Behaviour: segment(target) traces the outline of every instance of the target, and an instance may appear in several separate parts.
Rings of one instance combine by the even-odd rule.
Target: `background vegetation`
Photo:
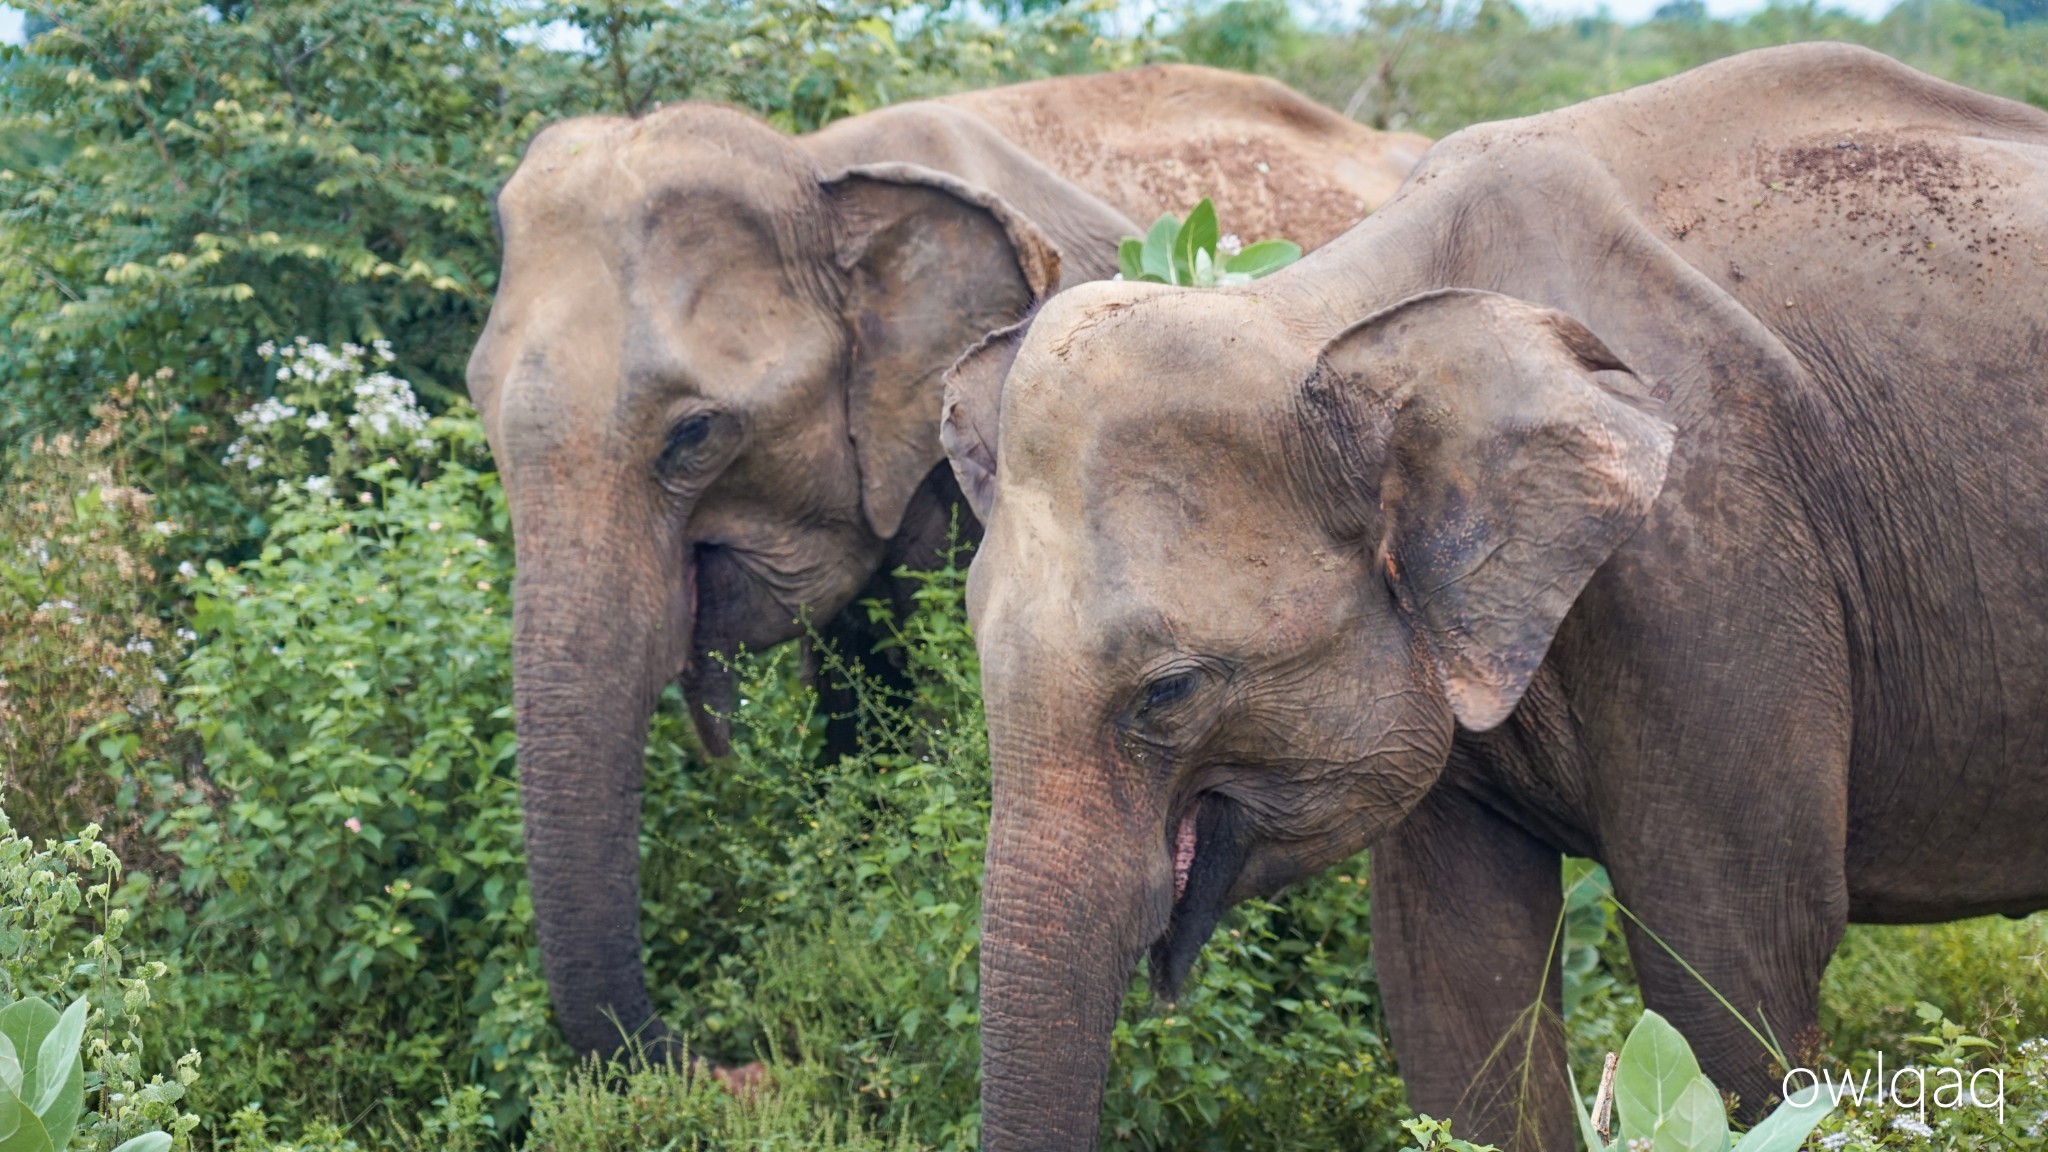
[[[63,0],[33,6],[30,45],[0,54],[0,805],[0,996],[90,997],[86,1117],[74,1146],[104,1150],[150,1126],[220,1150],[973,1147],[976,905],[987,787],[973,652],[961,622],[957,571],[931,577],[918,612],[895,625],[917,685],[909,698],[863,693],[864,752],[823,764],[813,708],[786,652],[751,659],[734,757],[708,766],[671,699],[650,734],[643,906],[648,968],[662,1009],[711,1058],[766,1061],[767,1087],[740,1099],[702,1077],[574,1067],[554,1034],[536,964],[520,849],[506,646],[510,555],[503,499],[459,381],[498,263],[487,198],[545,119],[698,97],[741,103],[791,131],[920,94],[1174,58],[1267,72],[1368,123],[1429,133],[1559,106],[1749,47],[1823,36],[1860,41],[1947,77],[2048,107],[2048,29],[2037,0],[1910,0],[1876,23],[1813,6],[1776,6],[1730,22],[1676,0],[1646,23],[1534,20],[1508,2],[1372,2],[1311,26],[1282,0],[1235,0],[1179,11],[1021,0],[967,7],[893,0],[711,0],[692,4],[450,0]],[[1175,1006],[1134,997],[1117,1030],[1105,1134],[1119,1148],[1395,1148],[1411,1141],[1371,979],[1363,858],[1286,897],[1234,913]],[[2041,1147],[2048,924],[2039,919],[1852,932],[1828,978],[1824,1020],[1838,1058],[1922,1048],[1931,1060],[2006,1067],[2012,1103],[2002,1125],[1968,1113],[1927,1138],[1893,1108],[1831,1120],[1827,1147]],[[1619,1044],[1639,1009],[1598,874],[1575,866],[1563,961],[1573,1052],[1582,1070]]]

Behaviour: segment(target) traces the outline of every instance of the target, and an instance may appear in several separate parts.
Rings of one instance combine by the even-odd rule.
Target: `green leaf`
[[[1138,237],[1127,237],[1121,241],[1118,251],[1119,270],[1124,279],[1134,281],[1139,279],[1144,273],[1143,261],[1145,241]]]
[[[1742,1152],[1797,1152],[1815,1127],[1835,1108],[1837,1101],[1817,1083],[1783,1103],[1742,1137],[1736,1146]]]
[[[17,1051],[11,1039],[4,1034],[0,1034],[0,1091],[19,1096],[23,1086],[23,1071]]]
[[[1207,251],[1213,261],[1220,234],[1213,202],[1206,197],[1197,204],[1173,241],[1172,248],[1172,264],[1175,282],[1184,285],[1196,284],[1196,265],[1195,254],[1199,251]]]
[[[1271,274],[1299,260],[1303,253],[1299,245],[1287,240],[1266,240],[1249,245],[1227,260],[1222,267],[1225,272],[1249,275],[1256,278]]]
[[[1652,1142],[1653,1152],[1725,1152],[1729,1144],[1729,1133],[1725,1109],[1719,1093],[1705,1076],[1697,1075],[1687,1085],[1656,1126]]]
[[[38,1115],[48,1117],[73,1069],[79,1060],[79,1049],[87,1016],[87,1002],[82,996],[67,1008],[54,1027],[44,1038],[39,1048],[36,1066],[36,1082],[29,1092],[34,1100],[33,1109]]]
[[[53,1140],[45,1125],[26,1105],[11,1097],[5,1097],[17,1121],[0,1148],[6,1152],[61,1152],[60,1146]]]
[[[1658,1013],[1646,1010],[1622,1047],[1615,1083],[1616,1104],[1623,1140],[1652,1139],[1657,1125],[1700,1074],[1699,1066],[1684,1037]]]
[[[153,1131],[135,1137],[118,1146],[113,1152],[169,1152],[173,1142],[171,1136],[161,1131]]]
[[[1181,228],[1180,221],[1168,213],[1158,218],[1149,230],[1142,244],[1141,268],[1145,278],[1156,277],[1160,283],[1174,283],[1172,250]]]

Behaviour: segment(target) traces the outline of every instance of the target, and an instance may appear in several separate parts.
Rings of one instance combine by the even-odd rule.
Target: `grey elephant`
[[[1682,1028],[1713,1079],[1752,1116],[1780,1090],[1756,1031],[1798,1053],[1815,1039],[1818,983],[1846,922],[1935,920],[2048,906],[2048,113],[1943,83],[1858,47],[1809,45],[1740,55],[1669,80],[1538,117],[1472,128],[1436,144],[1395,199],[1342,238],[1256,286],[1202,291],[1138,284],[1087,285],[1055,296],[1021,333],[994,338],[955,369],[945,435],[965,491],[989,527],[968,579],[994,765],[980,960],[984,1146],[1001,1152],[1094,1146],[1112,1023],[1137,960],[1170,992],[1230,903],[1285,886],[1370,845],[1375,967],[1411,1104],[1513,1149],[1567,1149],[1576,1137],[1556,1016],[1495,1051],[1532,1002],[1558,1009],[1558,973],[1546,971],[1565,853],[1604,861],[1619,898],[1744,1016],[1742,1021],[1637,929],[1628,937],[1647,1003]]]
[[[498,199],[504,274],[468,374],[509,499],[516,550],[514,621],[516,725],[536,930],[559,1024],[579,1051],[612,1051],[629,1032],[659,1052],[668,1042],[644,986],[637,918],[639,795],[646,725],[662,688],[680,678],[705,746],[722,752],[734,691],[720,654],[794,638],[802,616],[855,643],[856,596],[890,594],[886,572],[937,563],[959,502],[938,438],[943,370],[988,329],[1011,323],[1055,287],[1113,274],[1117,241],[1160,213],[1211,195],[1230,227],[1314,244],[1339,233],[1396,189],[1428,141],[1366,130],[1272,82],[1198,67],[1162,68],[1044,81],[884,109],[793,139],[734,109],[692,103],[637,119],[589,118],[558,123],[537,137]]]

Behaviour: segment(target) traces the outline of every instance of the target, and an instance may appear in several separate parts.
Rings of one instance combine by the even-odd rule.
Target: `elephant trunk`
[[[990,1152],[1095,1147],[1112,1030],[1138,957],[1163,928],[1172,892],[1163,843],[1150,844],[1147,821],[1118,812],[1099,786],[1104,773],[1046,770],[996,754],[992,820],[984,879],[981,954],[981,1002],[983,1147]]]
[[[526,486],[512,500],[517,561],[514,603],[514,694],[527,859],[537,938],[559,1026],[578,1052],[616,1053],[629,1039],[644,1045],[649,1057],[668,1057],[673,1040],[651,1007],[642,968],[638,884],[643,763],[647,725],[662,687],[677,674],[689,652],[695,600],[694,576],[681,549],[664,550],[646,526],[660,521],[621,496]]]

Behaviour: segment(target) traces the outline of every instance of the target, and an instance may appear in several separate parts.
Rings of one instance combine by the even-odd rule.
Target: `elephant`
[[[1208,194],[1229,227],[1316,244],[1342,231],[1395,190],[1429,142],[1365,129],[1271,81],[1185,65],[1029,83],[880,109],[795,139],[734,108],[685,103],[638,118],[590,117],[555,123],[535,137],[494,204],[505,255],[495,298],[467,374],[507,496],[515,545],[514,700],[529,872],[540,953],[560,1028],[579,1052],[612,1052],[631,1036],[653,1054],[675,1051],[646,991],[637,916],[639,801],[647,723],[665,686],[680,681],[705,748],[722,754],[735,693],[724,655],[798,637],[809,619],[827,635],[858,641],[856,598],[891,595],[899,567],[940,567],[959,501],[938,437],[944,370],[988,329],[1013,322],[1057,287],[1115,273],[1117,241],[1163,210],[1184,211]]]
[[[983,1133],[990,1152],[1094,1147],[1113,1021],[1141,956],[1157,994],[1170,999],[1224,910],[1369,849],[1374,968],[1410,1105],[1506,1148],[1559,1150],[1576,1144],[1554,952],[1563,855],[1598,859],[1611,875],[1646,1004],[1676,1023],[1747,1118],[1781,1092],[1765,1038],[1797,1057],[1816,1046],[1818,983],[1846,924],[2029,913],[2048,901],[2048,267],[2048,113],[1936,80],[1861,47],[1811,44],[1747,53],[1611,97],[1446,136],[1381,210],[1294,266],[1248,287],[1087,284],[1057,294],[1022,327],[990,337],[951,371],[942,440],[986,534],[969,570],[966,603],[981,658],[993,779],[980,954]]]

